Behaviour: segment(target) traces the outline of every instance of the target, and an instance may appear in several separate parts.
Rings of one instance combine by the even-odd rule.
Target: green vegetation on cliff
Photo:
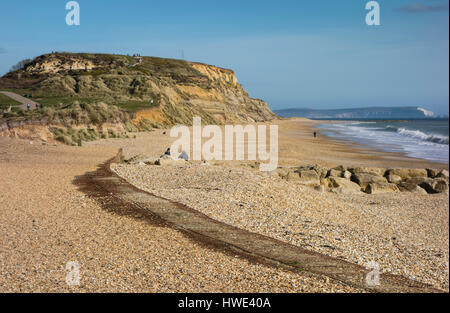
[[[5,110],[9,108],[11,106],[15,106],[20,105],[20,103],[14,100],[7,96],[0,93],[0,110]]]

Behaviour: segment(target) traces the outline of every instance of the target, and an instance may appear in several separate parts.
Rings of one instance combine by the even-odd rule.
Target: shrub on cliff
[[[14,71],[19,70],[25,68],[26,65],[32,62],[32,60],[30,59],[25,59],[23,60],[18,62],[18,63],[11,67],[11,71]]]
[[[91,124],[100,126],[105,123],[126,123],[130,121],[130,115],[119,108],[115,106],[110,106],[104,103],[82,103],[76,102],[67,106],[57,109],[47,107],[41,110],[31,112],[42,117],[47,118],[49,124],[60,124],[66,126]]]

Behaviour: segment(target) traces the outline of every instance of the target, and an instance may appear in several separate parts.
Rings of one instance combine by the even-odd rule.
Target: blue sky
[[[375,106],[422,106],[438,113],[448,114],[449,94],[449,21],[448,0],[381,0],[381,26],[366,26],[365,21],[365,0],[299,0],[289,1],[241,0],[213,1],[137,0],[119,1],[79,0],[81,11],[81,26],[69,26],[65,25],[66,1],[54,0],[19,0],[11,1],[1,0],[0,13],[0,75],[4,74],[19,60],[54,51],[97,52],[150,55],[180,59],[183,51],[187,60],[203,62],[233,69],[238,79],[252,96],[266,100],[273,109],[293,107],[332,108]]]

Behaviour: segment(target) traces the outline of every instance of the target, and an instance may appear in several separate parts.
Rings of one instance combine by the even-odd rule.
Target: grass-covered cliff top
[[[182,60],[153,57],[146,57],[122,55],[81,53],[50,53],[38,57],[22,65],[22,68],[10,72],[0,78],[0,90],[15,92],[22,95],[30,94],[34,100],[46,106],[55,107],[61,104],[68,104],[78,101],[89,103],[101,101],[116,105],[125,110],[133,112],[150,107],[153,99],[153,107],[158,105],[158,96],[150,92],[144,95],[139,93],[137,89],[142,89],[143,82],[142,77],[160,83],[160,82],[191,85],[195,84],[208,89],[210,85],[208,77],[192,67],[192,63]],[[100,79],[104,79],[104,85],[100,82],[97,90],[91,92],[79,90],[77,83],[89,84]],[[115,94],[105,100],[105,95]]]

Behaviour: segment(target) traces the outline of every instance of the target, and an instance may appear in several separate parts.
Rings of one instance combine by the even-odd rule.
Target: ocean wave
[[[378,125],[382,127],[365,127],[362,125],[358,125],[347,123],[345,124],[323,124],[318,127],[324,130],[324,134],[332,137],[350,140],[386,151],[404,153],[408,156],[437,162],[448,163],[449,143],[449,137],[442,134],[436,134],[434,133],[408,129],[395,124],[387,125]]]
[[[409,137],[423,141],[425,141],[435,143],[448,145],[449,143],[449,137],[441,135],[435,134],[428,134],[418,130],[410,130],[403,128],[399,128],[395,130],[400,135]]]

